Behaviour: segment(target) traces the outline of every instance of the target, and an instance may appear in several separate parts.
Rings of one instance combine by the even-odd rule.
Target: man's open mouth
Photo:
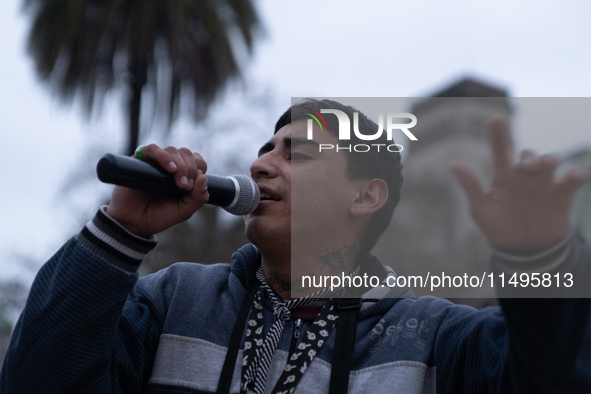
[[[260,202],[261,201],[271,200],[274,201],[280,201],[280,198],[278,198],[274,196],[269,193],[265,192],[261,192]]]

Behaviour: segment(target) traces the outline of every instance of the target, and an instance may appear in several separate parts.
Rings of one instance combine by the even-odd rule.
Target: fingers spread
[[[525,161],[536,156],[534,152],[533,151],[529,149],[526,149],[521,152],[521,160],[524,161]]]
[[[559,162],[555,156],[551,155],[544,155],[540,157],[536,157],[532,152],[527,150],[522,152],[521,156],[522,160],[516,165],[516,169],[525,176],[546,180],[554,180],[554,172],[558,166]]]
[[[568,171],[566,175],[557,183],[557,187],[562,189],[568,193],[573,193],[590,178],[586,171],[580,168],[575,168]]]
[[[512,143],[507,124],[505,119],[501,117],[495,117],[490,123],[490,141],[492,152],[494,167],[496,169],[502,169],[510,167],[512,164]]]
[[[538,163],[537,158],[534,152],[526,149],[521,152],[521,160],[516,166],[518,170],[524,173],[530,174],[535,172],[538,168]]]
[[[540,158],[540,169],[543,175],[546,177],[552,178],[554,176],[554,172],[558,166],[559,162],[557,158],[555,156],[551,155],[545,155],[541,157]]]
[[[454,161],[450,167],[453,172],[456,176],[460,182],[469,198],[471,205],[473,206],[479,203],[482,198],[484,197],[484,193],[481,186],[479,181],[473,171],[463,163],[458,161]]]

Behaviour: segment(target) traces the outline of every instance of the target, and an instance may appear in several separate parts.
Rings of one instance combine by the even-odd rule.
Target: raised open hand
[[[452,163],[451,168],[461,183],[469,198],[473,217],[493,246],[504,251],[519,253],[535,253],[551,247],[567,235],[570,227],[569,217],[571,204],[575,190],[586,181],[587,177],[583,170],[577,169],[572,170],[561,179],[555,179],[554,172],[558,164],[557,158],[548,155],[537,157],[533,152],[526,150],[522,152],[520,163],[513,164],[512,146],[506,122],[503,118],[494,118],[490,125],[490,138],[494,167],[493,179],[488,191],[484,191],[472,170],[463,163],[459,162]]]

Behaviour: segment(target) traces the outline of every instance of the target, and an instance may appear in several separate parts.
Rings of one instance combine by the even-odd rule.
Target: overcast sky
[[[507,90],[512,97],[586,97],[591,95],[590,1],[504,1],[476,2],[471,0],[425,1],[301,1],[262,0],[257,2],[266,32],[265,38],[259,42],[246,72],[246,87],[251,91],[268,91],[273,100],[269,107],[281,111],[289,105],[291,96],[362,97],[411,97],[428,95],[467,74]],[[94,210],[97,202],[82,192],[78,198],[65,198],[58,192],[66,181],[65,175],[76,169],[91,171],[96,161],[92,154],[85,160],[81,155],[92,147],[95,152],[120,151],[125,127],[120,100],[116,95],[106,102],[101,115],[85,121],[78,106],[61,106],[36,79],[31,62],[24,51],[28,20],[20,9],[22,0],[3,0],[0,4],[0,36],[2,59],[0,63],[0,164],[0,278],[20,277],[31,280],[33,271],[14,256],[20,254],[46,260],[66,238],[74,234],[71,211],[83,206]],[[591,138],[587,123],[575,129],[556,124],[556,130],[543,138],[533,134],[519,136],[518,141],[541,152],[549,151],[562,152],[589,145]],[[175,127],[172,138],[175,142],[192,130],[191,122],[181,120]],[[235,93],[227,107],[240,108],[241,95]],[[217,112],[229,116],[241,110],[223,111],[223,102]],[[273,125],[278,113],[262,129]]]

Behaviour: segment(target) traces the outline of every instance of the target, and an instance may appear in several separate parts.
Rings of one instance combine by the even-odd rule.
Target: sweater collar
[[[233,264],[230,271],[235,274],[245,288],[255,285],[257,281],[256,276],[256,271],[261,264],[260,253],[258,249],[252,244],[246,244],[232,255]],[[392,304],[394,300],[405,298],[414,298],[415,296],[411,288],[407,287],[397,287],[390,289],[382,289],[378,288],[359,288],[358,295],[365,300],[363,309],[367,309],[368,306],[378,303]],[[361,259],[362,270],[361,275],[366,274],[369,276],[378,276],[381,282],[388,276],[395,275],[394,271],[389,267],[384,266],[377,257],[368,254]]]

